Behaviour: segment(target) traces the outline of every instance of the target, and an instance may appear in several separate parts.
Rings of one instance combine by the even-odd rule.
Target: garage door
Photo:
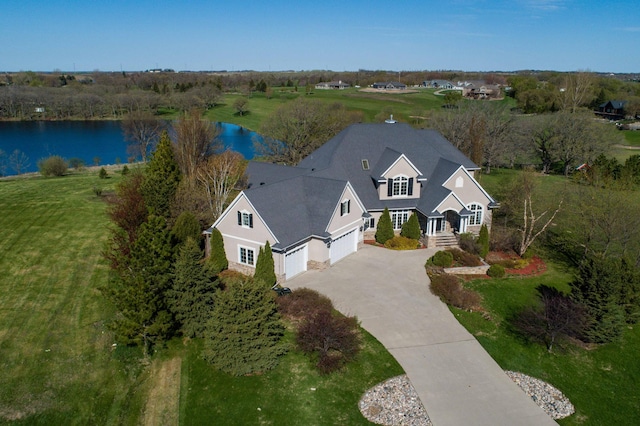
[[[357,249],[357,228],[354,229],[338,237],[331,242],[330,254],[331,264],[334,264],[348,255],[355,252]]]
[[[288,279],[307,270],[307,261],[308,257],[307,252],[307,244],[290,252],[285,255],[285,269],[286,279]]]

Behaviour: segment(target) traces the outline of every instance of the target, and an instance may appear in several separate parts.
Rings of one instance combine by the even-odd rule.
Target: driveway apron
[[[356,315],[364,328],[379,340],[403,367],[435,426],[486,425],[556,425],[554,421],[509,379],[473,336],[464,329],[445,305],[429,291],[424,263],[436,250],[393,251],[371,246],[365,246],[328,269],[309,271],[288,281],[286,285],[293,289],[305,287],[316,290],[330,298],[338,310],[347,315]]]

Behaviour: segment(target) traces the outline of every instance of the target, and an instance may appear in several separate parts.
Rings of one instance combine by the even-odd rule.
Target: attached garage
[[[333,264],[337,262],[352,253],[357,252],[357,244],[358,228],[354,228],[354,229],[332,240],[330,250],[330,263]]]
[[[289,279],[307,270],[308,252],[308,247],[306,244],[302,246],[297,248],[290,252],[285,254],[285,269],[286,279]]]

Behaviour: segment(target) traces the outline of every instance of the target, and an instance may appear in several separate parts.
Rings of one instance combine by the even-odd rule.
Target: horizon
[[[293,4],[280,0],[264,3],[239,4],[217,0],[194,0],[178,5],[164,1],[141,0],[136,2],[114,0],[106,4],[73,0],[24,0],[3,5],[0,23],[0,69],[11,73],[24,71],[81,73],[96,72],[141,72],[153,69],[172,69],[178,72],[301,72],[313,70],[352,72],[359,70],[405,72],[473,70],[478,73],[550,70],[558,72],[590,71],[599,73],[632,74],[640,72],[640,56],[632,54],[640,42],[640,8],[631,0],[608,2],[568,0],[454,0],[448,3],[408,0],[393,6],[379,0],[327,1],[319,8],[315,2],[301,1]]]

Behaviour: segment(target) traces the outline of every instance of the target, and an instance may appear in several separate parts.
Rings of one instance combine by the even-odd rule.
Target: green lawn
[[[108,283],[108,271],[101,254],[108,236],[109,223],[105,214],[105,203],[93,193],[96,185],[109,192],[120,178],[119,173],[110,172],[110,178],[101,180],[94,171],[55,178],[18,178],[0,181],[0,364],[3,374],[0,384],[0,423],[56,425],[61,424],[140,424],[150,410],[162,410],[162,405],[153,400],[170,394],[169,389],[176,389],[175,412],[167,415],[183,424],[337,424],[369,424],[359,413],[357,402],[366,389],[404,371],[382,345],[366,333],[364,350],[346,370],[327,376],[320,376],[307,358],[294,351],[290,352],[276,369],[263,375],[235,378],[218,372],[201,360],[200,341],[175,339],[155,353],[150,363],[141,362],[141,352],[138,348],[113,347],[114,339],[106,324],[115,314],[98,289]],[[167,360],[178,358],[179,373],[174,380],[161,381],[171,374],[159,368]]]
[[[637,357],[640,349],[640,327],[629,327],[620,342],[608,344],[589,350],[566,344],[549,354],[544,346],[525,342],[511,331],[507,319],[519,309],[535,301],[535,287],[541,284],[551,285],[565,289],[572,276],[562,265],[548,264],[548,272],[540,277],[487,280],[477,280],[466,285],[482,294],[485,308],[490,312],[491,320],[484,319],[481,314],[465,312],[452,308],[454,315],[477,339],[502,368],[521,372],[547,381],[562,391],[576,407],[576,414],[558,422],[563,425],[637,425],[640,409],[640,396],[637,391],[637,384],[640,379],[640,364]]]

